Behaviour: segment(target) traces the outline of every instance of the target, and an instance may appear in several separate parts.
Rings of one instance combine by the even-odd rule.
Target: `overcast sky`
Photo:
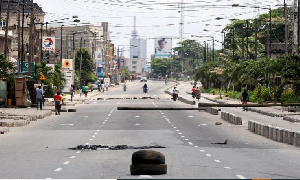
[[[94,25],[99,25],[103,22],[108,22],[110,27],[112,41],[116,46],[121,45],[129,45],[130,37],[133,28],[133,17],[137,16],[137,29],[139,37],[148,39],[148,56],[154,53],[154,37],[170,36],[174,37],[173,42],[173,47],[177,46],[179,35],[180,11],[179,4],[182,0],[50,0],[33,0],[41,6],[46,13],[46,21],[56,20],[61,21],[61,19],[70,18],[74,15],[78,16],[82,23],[90,23]],[[195,39],[201,43],[210,38],[194,38],[190,35],[205,36],[213,36],[217,40],[222,41],[222,35],[221,31],[231,18],[240,19],[256,18],[258,14],[269,12],[266,10],[252,7],[254,6],[275,8],[278,5],[283,5],[284,0],[183,0],[184,4],[184,39]],[[221,49],[221,43],[216,42],[216,49]],[[238,4],[245,7],[232,7],[231,4]],[[285,0],[290,6],[294,0]],[[221,20],[216,20],[217,17],[225,18]],[[130,53],[124,52],[126,56]],[[66,19],[66,24],[68,23]]]

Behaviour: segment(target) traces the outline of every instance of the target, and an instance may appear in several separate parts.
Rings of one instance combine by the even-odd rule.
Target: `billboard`
[[[94,52],[95,54],[94,53],[95,61],[102,61],[102,55],[101,51],[96,51]]]
[[[42,50],[45,51],[55,51],[55,37],[43,37],[42,40],[43,44],[42,45]]]
[[[171,57],[172,53],[172,39],[170,38],[156,38],[155,41],[155,57],[158,58],[167,58]]]

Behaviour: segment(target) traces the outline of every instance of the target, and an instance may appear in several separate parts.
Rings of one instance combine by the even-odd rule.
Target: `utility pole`
[[[270,13],[269,17],[270,15],[269,19],[270,23],[269,24],[269,56],[271,59],[271,51],[272,37],[271,38],[272,34],[272,31],[271,33],[272,29],[272,12],[270,7],[269,10],[269,15]]]
[[[258,44],[258,41],[257,43],[258,39],[258,30],[257,19],[254,19],[255,23],[255,57],[254,57],[256,61],[257,59],[258,51],[257,53],[258,50],[258,46],[257,48]]]
[[[284,10],[285,24],[285,55],[288,55],[288,28],[287,13],[287,5],[288,4],[284,3]]]
[[[248,59],[248,55],[249,49],[248,51],[249,45],[249,37],[248,39],[249,33],[249,22],[250,21],[246,20],[246,59]]]
[[[245,59],[244,54],[245,50],[244,49],[244,28],[243,26],[242,39],[242,59]]]
[[[80,44],[80,56],[81,54],[80,59],[80,63],[79,76],[79,88],[81,88],[81,75],[82,61],[82,41],[83,37],[81,37]]]
[[[213,46],[213,50],[212,48],[213,53],[212,51],[213,55],[212,53],[213,61],[215,60],[214,45],[214,37],[212,37],[213,45],[212,43]]]
[[[300,11],[300,0],[298,0],[298,34],[297,32],[298,38],[298,50],[299,52],[300,42],[300,13],[299,15]]]
[[[20,72],[20,68],[21,52],[21,31],[20,26],[21,22],[20,17],[21,14],[20,13],[21,9],[20,11],[20,0],[18,2],[18,19],[17,17],[18,25],[18,56],[17,63],[18,73]]]
[[[21,43],[22,41],[21,48],[21,61],[20,70],[22,73],[22,64],[24,61],[24,20],[25,16],[24,18],[25,14],[25,0],[23,0],[22,9],[22,29],[21,33],[22,37]]]
[[[29,52],[28,67],[28,71],[30,78],[31,76],[31,62],[33,61],[34,55],[33,56],[34,52],[33,37],[34,19],[34,5],[33,0],[31,0],[31,8],[30,23],[29,27],[30,29],[29,47],[30,51]]]
[[[0,30],[2,30],[2,19],[1,15],[2,11],[2,0],[0,0]]]
[[[207,59],[205,58],[207,57],[206,52],[206,47],[207,49],[206,45],[206,41],[204,41],[204,61],[205,63]]]
[[[61,51],[60,54],[61,68],[62,66],[62,51],[63,47],[62,49],[62,43],[63,39],[62,38],[62,34],[63,28],[62,27],[65,25],[61,25],[61,32],[60,31],[61,35],[61,39],[60,46],[61,50],[59,51]]]
[[[235,41],[234,43],[235,39],[234,38],[235,34],[235,30],[233,26],[232,31],[233,29],[232,40],[232,45],[233,57],[233,61],[235,56],[235,51],[234,47]]]
[[[9,21],[10,5],[10,0],[8,0],[7,3],[7,13],[6,22],[5,35],[4,50],[4,54],[7,59],[8,51],[8,33],[9,23],[8,25]]]

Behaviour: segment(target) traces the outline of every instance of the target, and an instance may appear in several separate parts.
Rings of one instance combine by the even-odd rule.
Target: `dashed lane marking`
[[[187,116],[191,118],[195,116]]]
[[[93,138],[97,137],[95,136],[95,135],[91,137]]]
[[[58,172],[62,170],[62,168],[58,168],[54,171]]]
[[[89,143],[85,143],[85,145],[89,145]]]
[[[200,150],[200,152],[205,152],[205,150]]]
[[[70,162],[71,161],[67,161],[62,164],[66,165],[70,163]]]
[[[180,135],[183,133],[179,132],[177,133]]]
[[[100,130],[97,130],[97,132],[100,132]]]
[[[71,156],[70,159],[72,159],[76,158],[76,156]]]
[[[140,174],[139,179],[152,178],[154,177],[147,175],[141,175]]]
[[[185,141],[188,141],[190,139],[185,139]]]
[[[99,133],[96,133],[98,132],[94,133],[96,135]]]
[[[181,136],[183,138],[186,136]]]
[[[240,179],[246,179],[244,176],[240,175],[235,175]]]
[[[176,130],[177,132],[181,130]]]
[[[82,152],[80,151],[75,152],[78,154]]]
[[[94,139],[89,139],[91,141]]]
[[[139,118],[141,116],[136,116],[134,117]]]
[[[211,154],[206,154],[206,156],[211,157]]]
[[[215,162],[220,163],[222,161],[218,160],[214,160]]]
[[[193,143],[192,142],[188,142],[189,145],[193,146]]]
[[[226,169],[233,169],[230,167],[223,167]]]
[[[193,146],[196,148],[198,148],[198,146]]]

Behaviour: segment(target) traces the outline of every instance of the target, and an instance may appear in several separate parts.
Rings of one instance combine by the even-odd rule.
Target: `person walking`
[[[73,86],[72,84],[69,90],[71,97],[71,101],[72,103],[72,99],[74,95],[74,91]]]
[[[106,81],[105,88],[106,86],[106,91],[108,91],[109,85],[108,81],[107,83]]]
[[[37,110],[40,108],[40,110],[42,110],[43,98],[43,89],[42,91],[41,86],[38,86],[38,89],[36,91],[36,96]]]
[[[244,92],[242,94],[242,99],[241,97],[242,104],[247,104],[248,100],[249,102],[249,97],[246,89],[244,89]],[[247,107],[243,107],[243,111],[247,111],[248,110]]]
[[[82,91],[86,98],[87,98],[87,86],[83,85],[82,87]]]
[[[63,97],[61,96],[59,91],[56,92],[58,93],[54,96],[55,108],[55,115],[60,115],[61,106],[63,102]]]

